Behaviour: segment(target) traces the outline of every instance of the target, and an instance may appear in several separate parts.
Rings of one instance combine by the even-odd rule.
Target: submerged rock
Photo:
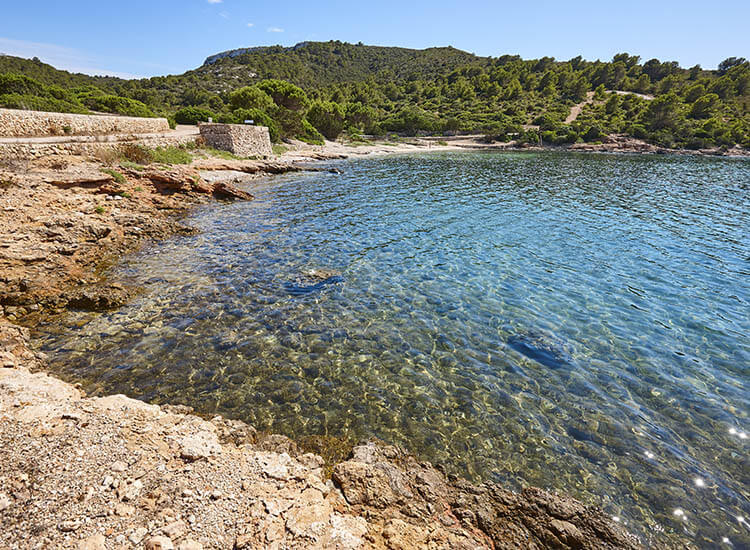
[[[537,329],[531,329],[516,332],[508,338],[507,343],[513,350],[547,367],[554,369],[558,369],[571,366],[573,361],[567,345],[550,333]]]
[[[327,286],[335,284],[343,283],[344,279],[338,271],[323,269],[313,269],[302,272],[304,273],[294,281],[287,282],[284,286],[285,290],[295,296],[301,296],[317,292],[322,290]]]

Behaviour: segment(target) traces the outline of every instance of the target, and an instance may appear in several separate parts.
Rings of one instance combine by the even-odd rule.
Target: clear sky
[[[114,74],[120,76],[149,76],[179,73],[199,66],[208,55],[230,49],[259,45],[290,45],[307,40],[337,40],[419,48],[449,45],[481,55],[519,54],[526,59],[548,55],[564,61],[581,54],[585,59],[609,59],[619,51],[642,56],[643,61],[653,58],[678,61],[684,68],[697,64],[714,69],[720,61],[731,56],[750,57],[750,1],[692,0],[555,1],[383,0],[372,1],[274,0],[3,0],[0,9],[0,53],[29,57],[35,56],[60,68],[92,74]]]

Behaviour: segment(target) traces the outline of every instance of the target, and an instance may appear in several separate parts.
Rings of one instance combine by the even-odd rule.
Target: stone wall
[[[116,139],[64,142],[26,143],[0,143],[0,159],[25,159],[41,157],[52,154],[92,155],[103,150],[116,148],[124,144],[133,143],[151,148],[177,146],[195,142],[201,137],[196,134],[184,135],[158,136],[147,138],[114,140]]]
[[[230,124],[206,123],[208,124],[200,124],[200,134],[208,146],[227,151],[241,157],[257,156],[262,157],[269,157],[273,155],[268,128],[261,126]]]
[[[32,111],[9,109],[0,109],[0,137],[35,137],[59,135],[100,135],[123,134],[148,134],[166,132],[170,131],[168,121],[164,118],[148,118],[100,115],[89,115]]]

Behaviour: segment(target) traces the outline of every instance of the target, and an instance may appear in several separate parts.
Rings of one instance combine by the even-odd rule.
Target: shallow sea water
[[[73,313],[37,329],[36,337],[58,372],[94,393],[122,392],[154,403],[186,403],[205,413],[220,412],[264,429],[295,436],[322,434],[348,439],[376,436],[475,480],[498,481],[512,488],[533,485],[560,490],[600,506],[644,539],[676,534],[703,547],[750,548],[749,460],[750,394],[750,161],[690,157],[536,153],[436,153],[338,162],[343,174],[293,174],[247,183],[256,201],[200,207],[188,219],[202,234],[165,241],[124,259],[112,274],[146,289],[132,304],[110,314]],[[343,279],[299,292],[301,273],[316,268],[339,270]]]

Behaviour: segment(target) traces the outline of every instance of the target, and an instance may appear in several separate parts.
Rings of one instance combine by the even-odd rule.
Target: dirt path
[[[570,113],[563,123],[569,124],[575,121],[582,111],[585,106],[586,105],[593,102],[594,91],[591,91],[586,93],[586,100],[575,105],[571,109]]]
[[[575,105],[571,109],[570,113],[563,123],[569,124],[575,121],[587,104],[593,103],[594,91],[589,91],[586,95],[586,100]],[[613,93],[619,95],[632,95],[649,101],[654,99],[654,96],[650,95],[627,91],[616,90],[614,91],[608,91],[608,93]]]

